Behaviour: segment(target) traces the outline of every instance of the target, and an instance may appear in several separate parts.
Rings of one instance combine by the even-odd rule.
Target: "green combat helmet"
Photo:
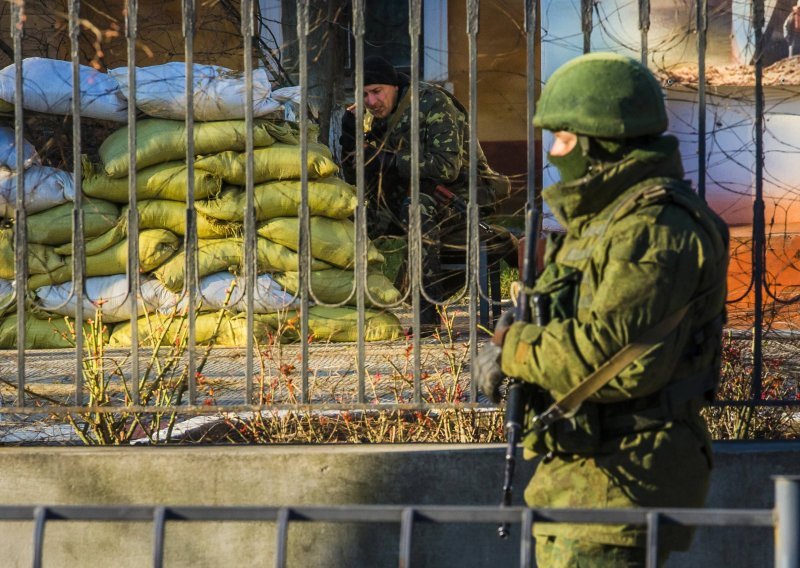
[[[533,121],[535,126],[552,131],[567,131],[592,137],[608,139],[633,138],[648,135],[658,135],[666,130],[668,122],[660,85],[648,69],[633,59],[612,53],[590,53],[573,59],[556,70],[544,86]]]

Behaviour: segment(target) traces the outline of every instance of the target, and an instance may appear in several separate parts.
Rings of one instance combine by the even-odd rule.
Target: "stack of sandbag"
[[[138,301],[132,308],[126,272],[129,243],[129,158],[127,125],[110,135],[99,148],[100,164],[83,159],[83,176],[86,276],[83,311],[89,320],[100,307],[104,324],[113,324],[109,340],[112,345],[129,345],[132,322],[137,322],[140,340],[147,345],[178,341],[187,332],[185,263],[186,203],[189,181],[183,63],[137,69],[137,108],[153,117],[137,121],[136,176],[140,286]],[[228,70],[212,66],[195,66],[193,182],[197,222],[199,287],[196,325],[198,342],[242,346],[246,341],[243,236],[245,202],[246,134],[243,80]],[[256,289],[254,295],[256,341],[298,339],[298,217],[301,171],[299,137],[296,124],[260,117],[253,125],[256,217],[258,221]],[[311,214],[311,284],[313,297],[321,303],[347,303],[341,307],[311,306],[309,313],[310,330],[314,341],[352,341],[357,337],[354,286],[354,227],[351,219],[356,203],[355,190],[339,178],[328,147],[312,142],[308,150],[309,201]],[[74,262],[71,226],[74,190],[70,173],[51,174],[61,191],[43,191],[35,178],[29,184],[26,170],[26,208],[28,212],[29,291],[34,296],[30,317],[49,324],[50,344],[43,340],[49,333],[30,331],[27,347],[61,347],[70,341],[70,318],[77,306],[72,284]],[[14,269],[13,218],[0,228],[0,280],[0,299],[12,297]],[[296,89],[272,93],[267,78],[254,74],[254,113],[263,117],[281,107],[275,101],[295,100]],[[387,310],[369,309],[365,334],[367,340],[394,339],[402,332],[397,318]],[[394,303],[400,294],[377,269],[368,275],[369,303]],[[8,318],[0,324],[0,347],[14,347],[16,321]],[[129,91],[126,68],[109,72],[118,89],[112,91],[124,101]],[[16,183],[4,191],[0,176],[0,215],[14,209]],[[27,169],[40,168],[33,148],[25,147]],[[368,261],[376,264],[384,259],[370,243]],[[50,97],[39,109],[55,108]],[[16,153],[6,152],[13,167]],[[0,160],[5,148],[0,135]],[[0,101],[3,95],[0,71]]]
[[[246,192],[246,125],[244,121],[245,96],[243,76],[220,67],[194,65],[193,176],[198,239],[198,270],[202,308],[216,309],[224,302],[233,314],[243,311],[243,283],[234,278],[244,273],[243,232]],[[292,322],[299,288],[298,255],[301,155],[297,125],[273,118],[257,118],[253,126],[255,215],[258,223],[256,256],[258,273],[255,311],[267,330],[285,329],[284,337],[292,337],[292,325],[279,325],[279,321]],[[179,236],[185,235],[185,204],[187,183],[185,105],[185,65],[177,63],[137,69],[137,108],[152,117],[137,122],[137,191],[140,230],[168,230]],[[311,141],[305,166],[308,175],[311,222],[311,282],[313,298],[323,303],[354,303],[354,226],[351,219],[356,205],[355,190],[336,176],[338,170],[327,147]],[[87,167],[83,191],[123,204],[127,203],[129,159],[127,127],[112,134],[100,147],[102,168]],[[354,308],[345,306],[335,310],[312,307],[309,314],[311,332],[317,340],[350,340],[355,337]],[[274,102],[295,100],[297,89],[283,89],[272,93],[264,69],[253,73],[254,116],[266,117],[280,106]],[[186,288],[184,247],[151,273],[170,292],[180,295]],[[395,338],[400,332],[400,325],[391,313],[369,310],[367,336],[371,339]],[[400,293],[377,271],[368,277],[369,294],[377,303],[396,303]],[[126,68],[109,71],[118,80],[123,94],[129,93]],[[225,323],[228,329],[238,329],[244,319],[242,314]],[[382,262],[381,254],[370,244],[368,261]],[[235,291],[224,301],[218,296],[233,284]],[[121,341],[128,331],[112,334],[112,342]],[[310,137],[315,140],[316,132],[312,127]],[[240,338],[240,331],[227,334]]]
[[[75,191],[72,174],[58,169],[42,165],[33,146],[25,140],[21,150],[16,147],[14,129],[0,126],[0,317],[0,348],[10,348],[16,346],[16,306],[14,288],[16,258],[22,247],[15,246],[16,203],[19,177],[16,170],[18,150],[22,152],[24,170],[21,176],[24,189],[24,204],[27,215],[28,288],[32,290],[40,286],[61,279],[66,282],[71,276],[71,259],[60,250],[71,243]],[[34,308],[26,318],[26,346],[32,348],[66,347],[72,344],[71,322],[62,318],[54,318],[48,313]],[[119,206],[106,200],[86,198],[83,204],[84,233],[88,239],[100,236],[118,223]]]

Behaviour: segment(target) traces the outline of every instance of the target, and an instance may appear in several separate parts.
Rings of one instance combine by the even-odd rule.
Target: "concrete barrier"
[[[504,449],[497,445],[380,445],[376,446],[220,446],[141,448],[0,448],[0,504],[33,505],[77,504],[182,505],[247,505],[390,504],[493,505],[499,503]],[[53,522],[46,525],[44,566],[114,566],[119,568],[152,565],[152,524],[146,523]],[[198,567],[269,565],[274,561],[276,531],[272,523],[168,523],[165,565]],[[718,444],[709,508],[772,508],[772,475],[798,473],[800,442]],[[399,525],[383,525],[297,524],[290,527],[288,566],[397,566]],[[418,526],[414,534],[414,566],[518,566],[518,531],[507,541],[499,541],[493,524],[480,525]],[[700,529],[692,551],[670,558],[669,567],[716,566],[736,567],[772,565],[772,533],[767,529]],[[1,566],[31,566],[33,522],[5,522],[0,526]],[[529,462],[519,465],[517,499],[533,468]]]

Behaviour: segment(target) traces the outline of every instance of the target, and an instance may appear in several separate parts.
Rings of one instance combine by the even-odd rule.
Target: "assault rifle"
[[[533,207],[529,207],[526,213],[526,238],[521,283],[517,296],[515,315],[515,322],[532,322],[531,300],[533,300],[536,323],[543,326],[546,322],[547,302],[550,297],[531,294],[536,278],[537,255],[540,212]],[[516,461],[516,447],[520,441],[523,425],[526,401],[526,391],[523,381],[508,376],[506,395],[505,429],[507,441],[502,501],[500,507],[507,507],[511,505],[514,472]],[[499,538],[506,539],[509,535],[509,525],[505,522],[499,525],[497,530]]]
[[[438,184],[434,187],[432,196],[440,205],[453,207],[457,211],[463,215],[466,216],[468,212],[467,202],[461,197],[453,192],[445,186],[441,184]],[[478,226],[485,231],[493,232],[492,227],[483,221],[479,221]]]

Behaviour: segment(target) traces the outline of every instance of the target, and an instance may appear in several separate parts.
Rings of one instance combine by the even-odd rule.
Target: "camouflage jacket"
[[[420,120],[419,172],[421,188],[442,184],[466,199],[469,193],[469,135],[467,121],[468,113],[454,97],[437,86],[422,82],[420,86],[419,112]],[[391,115],[385,119],[365,120],[366,138],[368,143],[386,152],[393,153],[399,178],[407,183],[411,177],[411,123],[410,86],[400,90],[396,112],[399,108],[403,114],[397,119]],[[477,151],[478,167],[478,202],[482,205],[494,204],[496,193],[508,184],[508,179],[492,171],[479,144]],[[395,122],[394,126],[386,137],[387,128],[391,122]]]
[[[540,464],[526,492],[526,501],[532,507],[701,507],[705,497],[711,462],[709,435],[699,412],[705,390],[718,376],[728,254],[728,237],[725,225],[683,182],[677,140],[666,135],[648,147],[636,150],[621,161],[576,181],[545,188],[544,197],[567,233],[548,242],[545,269],[535,289],[552,297],[551,320],[544,326],[515,322],[506,335],[502,355],[503,372],[536,385],[557,400],[622,348],[688,304],[687,316],[659,344],[631,364],[585,403],[578,415],[586,419],[593,443],[588,451],[560,451]],[[610,544],[644,546],[644,528],[627,526],[559,525],[538,523],[535,532]],[[525,440],[526,446],[539,451],[567,446],[569,428],[555,428],[542,440],[530,435]],[[665,532],[663,545],[680,550],[689,545],[690,531]],[[673,410],[661,410],[664,394],[691,393],[675,399]],[[658,419],[640,421],[655,411]]]

